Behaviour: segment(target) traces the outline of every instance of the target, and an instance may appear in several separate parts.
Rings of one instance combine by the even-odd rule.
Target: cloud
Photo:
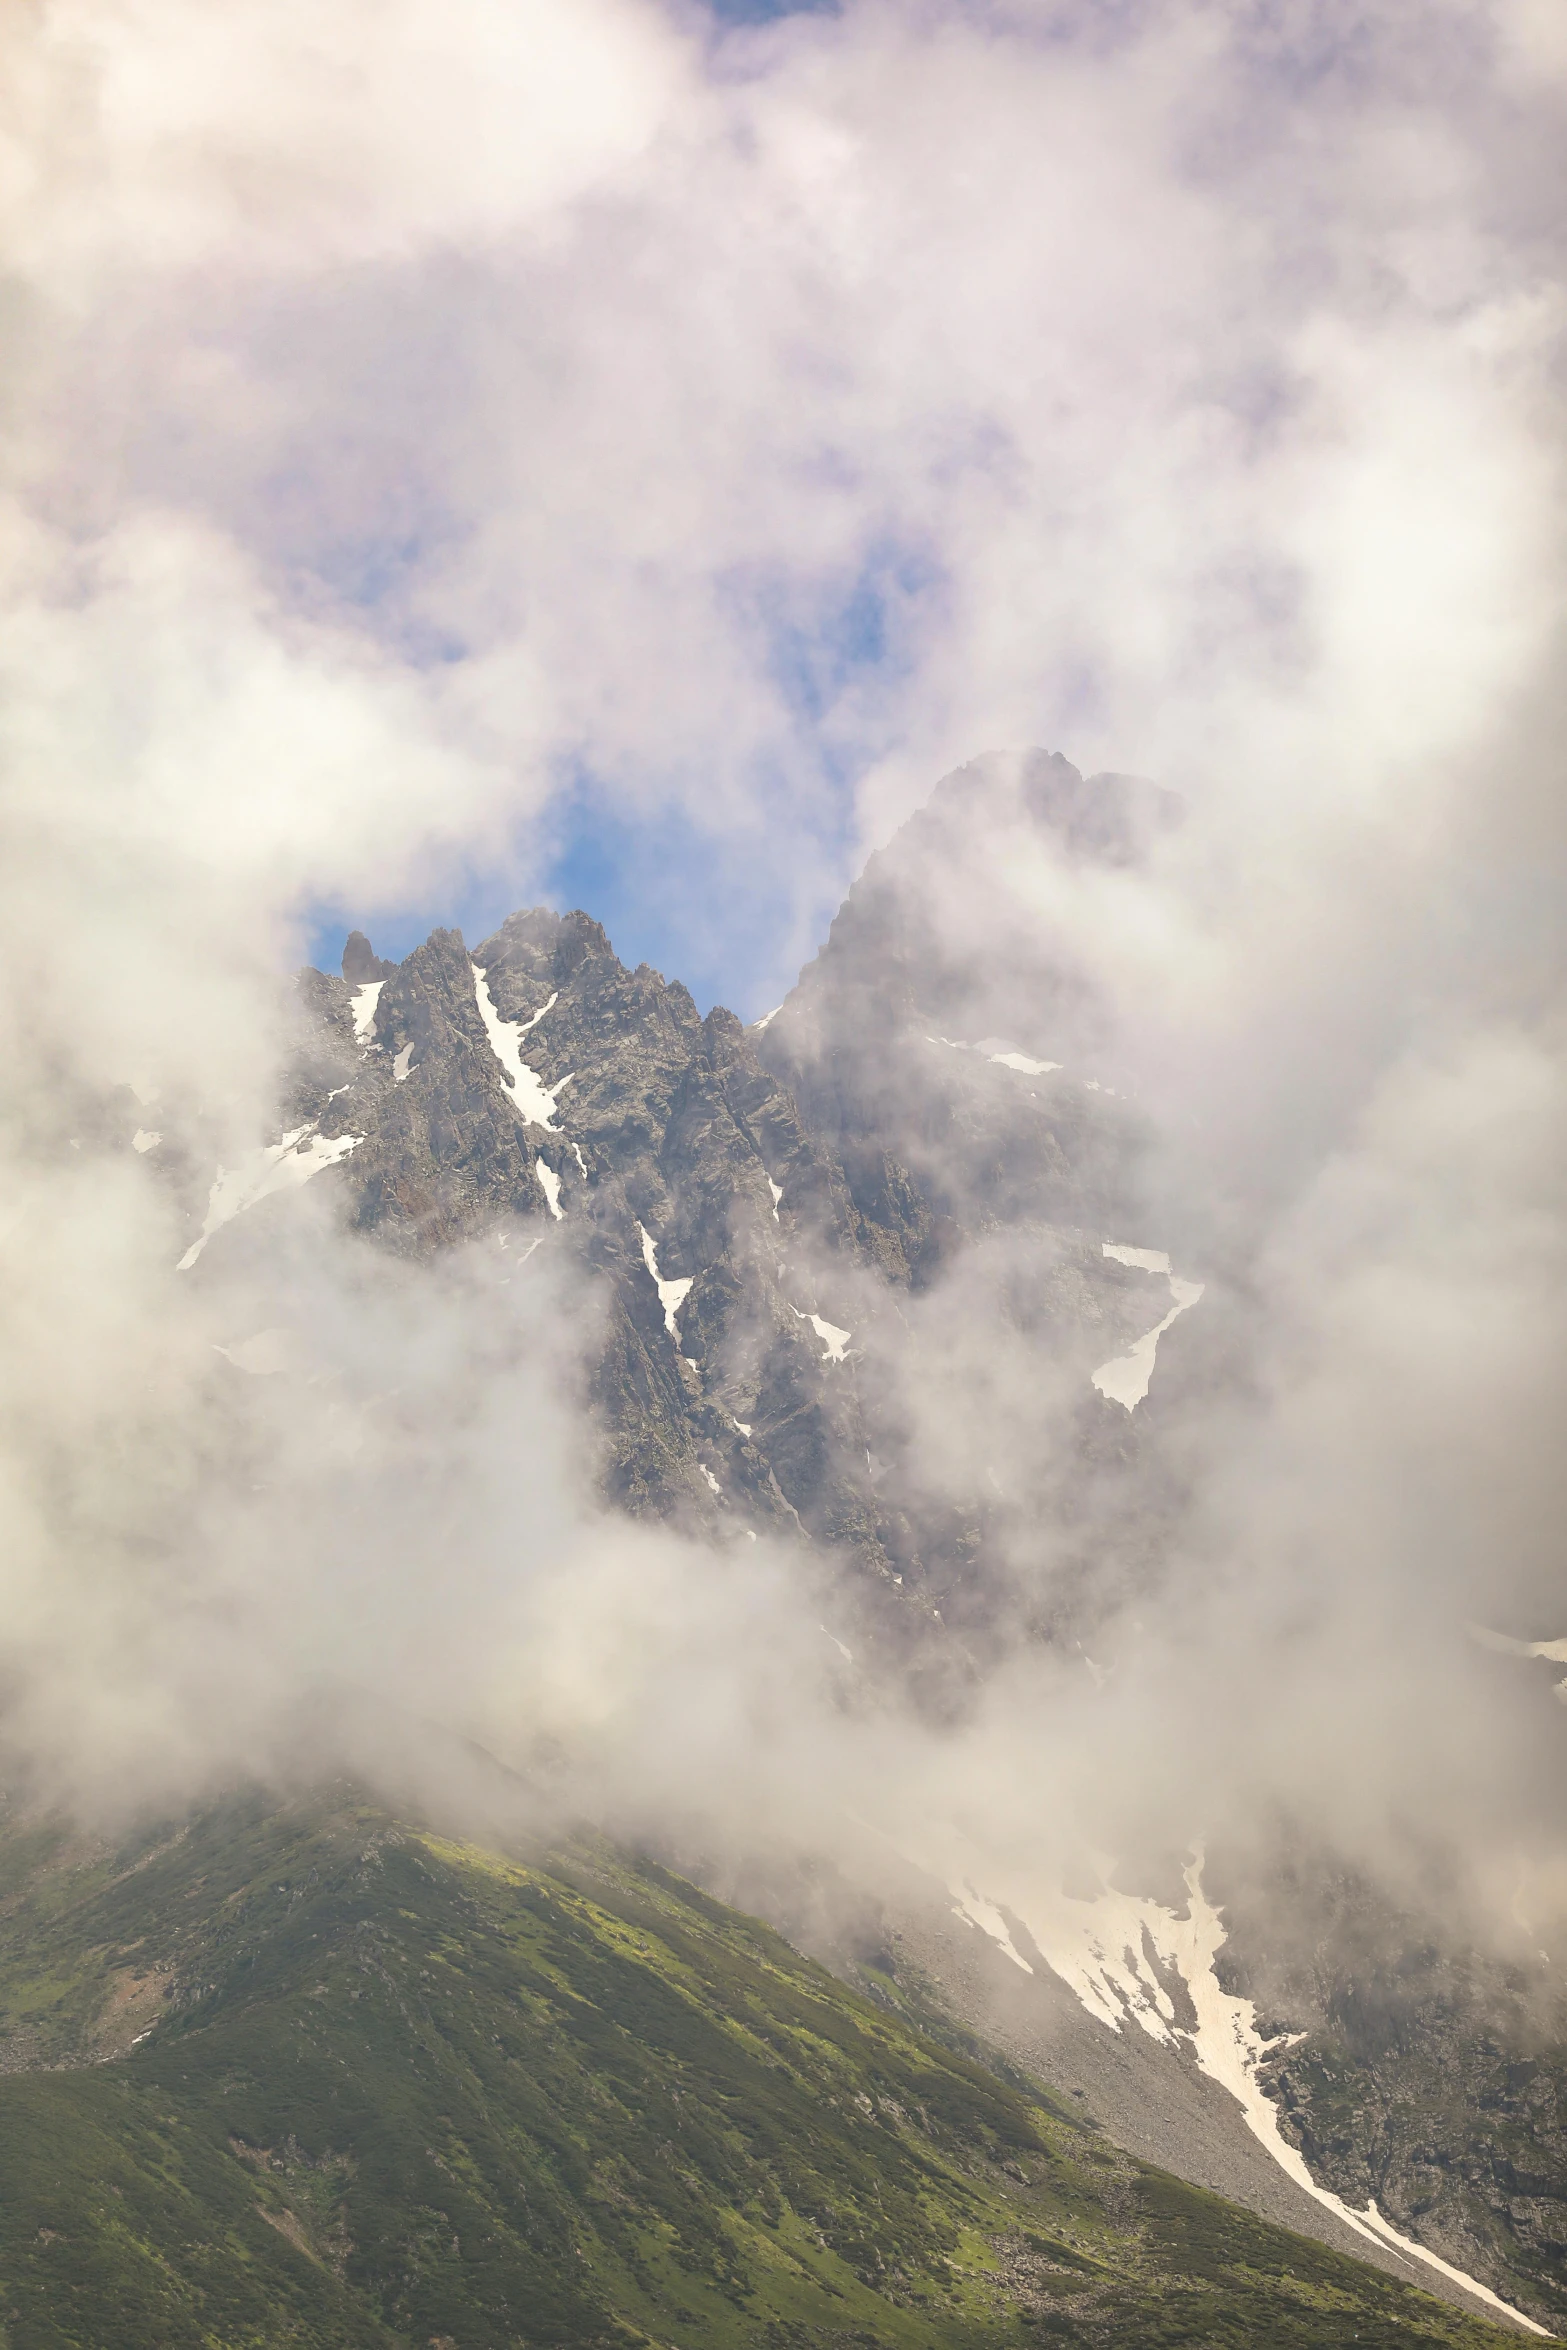
[[[29,504],[78,543],[149,509],[228,542],[281,614],[362,637],[369,671],[405,673],[459,759],[485,847],[584,766],[608,799],[636,812],[677,807],[793,879],[794,916],[771,950],[784,970],[847,874],[833,807],[852,788],[871,838],[953,761],[989,741],[1042,739],[1184,784],[1238,774],[1234,821],[1265,828],[1306,791],[1354,808],[1419,805],[1424,767],[1518,687],[1551,611],[1556,447],[1542,408],[1560,328],[1560,269],[1539,217],[1557,86],[1519,68],[1519,25],[1464,6],[1307,20],[1228,10],[854,9],[722,32],[648,5],[399,11],[234,9],[217,18],[169,5],[58,8],[11,31],[31,139],[13,182],[29,200],[13,252],[26,329],[19,464]]]
[[[423,1290],[321,1251],[275,1275],[329,1329],[334,1412],[320,1428],[212,1354],[251,1326],[165,1299],[170,1217],[140,1173],[76,1126],[77,1107],[123,1079],[204,1110],[214,1151],[252,1146],[269,1119],[285,1029],[275,980],[313,906],[430,908],[475,864],[506,868],[526,895],[572,795],[713,856],[731,881],[733,985],[775,1001],[857,859],[955,761],[992,742],[1039,740],[1180,786],[1193,818],[1156,872],[1099,879],[1026,859],[954,919],[1049,933],[1100,995],[1109,1034],[1163,1133],[1141,1242],[1185,1241],[1248,1317],[1252,1386],[1183,1434],[1195,1495],[1170,1616],[1126,1644],[1108,1697],[1064,1683],[1043,1729],[1018,1681],[970,1731],[962,1800],[1055,1772],[1110,1806],[1156,1780],[1172,1723],[1193,1741],[1171,1812],[1216,1802],[1241,1750],[1293,1788],[1329,1691],[1353,1730],[1322,1771],[1345,1820],[1375,1753],[1381,1806],[1418,1798],[1431,1705],[1464,1725],[1442,1791],[1483,1835],[1534,1769],[1444,1645],[1463,1614],[1554,1637],[1548,1418],[1559,1397],[1559,775],[1563,73],[1548,10],[855,5],[748,27],[641,0],[377,9],[63,0],[7,20],[0,175],[14,332],[6,492],[7,840],[0,1016],[20,1058],[5,1150],[5,1278],[27,1337],[6,1401],[19,1735],[71,1784],[107,1783],[143,1753],[147,1786],[264,1742],[320,1661],[409,1692],[432,1654],[442,1701],[504,1745],[508,1704],[659,1778],[671,1804],[737,1744],[758,1759],[733,1782],[760,1814],[853,1756],[902,1753],[906,1725],[855,1726],[781,1568],[748,1593],[672,1540],[602,1525],[548,1460],[572,1446],[522,1343],[497,1373],[466,1271]],[[559,1555],[513,1591],[501,1543],[525,1472]],[[1214,1725],[1203,1675],[1261,1652],[1297,1660]],[[986,1337],[946,1294],[930,1303],[950,1370]],[[472,1470],[460,1543],[441,1536],[457,1460]],[[766,876],[773,928],[753,938],[746,875]],[[1126,1764],[1085,1786],[1107,1736]]]
[[[464,0],[455,9],[402,0],[390,10],[342,0],[329,10],[239,4],[218,20],[188,0],[57,0],[44,17],[13,23],[8,45],[16,65],[9,142],[20,259],[29,270],[92,300],[111,271],[327,272],[362,262],[405,261],[434,246],[464,246],[536,228],[599,184],[652,139],[679,85],[680,52],[646,10],[619,0],[594,0],[567,12],[543,0]]]

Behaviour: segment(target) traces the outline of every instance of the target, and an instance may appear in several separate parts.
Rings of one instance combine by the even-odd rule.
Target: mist
[[[4,463],[3,1262],[3,1746],[12,1783],[100,1818],[334,1760],[479,1813],[467,1741],[517,1775],[524,1811],[726,1849],[991,1856],[1045,1874],[1076,1850],[1262,1838],[1285,1815],[1398,1881],[1436,1861],[1504,1934],[1519,1870],[1562,1903],[1561,1714],[1529,1669],[1475,1646],[1471,1623],[1529,1641],[1567,1633],[1561,1565],[1567,999],[1562,964],[1562,170],[1567,43],[1548,8],[848,7],[739,28],[651,0],[318,10],[55,1],[5,27],[9,436]],[[495,1233],[434,1263],[401,1263],[341,1229],[322,1181],[231,1262],[177,1274],[214,1168],[274,1137],[294,1031],[287,976],[324,918],[444,921],[474,881],[534,903],[581,794],[646,834],[676,817],[706,864],[647,868],[647,895],[686,908],[693,954],[753,1017],[786,991],[854,874],[947,769],[990,745],[1030,742],[1179,791],[1186,818],[1138,865],[1105,871],[987,836],[929,878],[945,937],[1003,962],[1047,949],[1093,1011],[1094,1061],[1146,1124],[1134,1246],[1166,1249],[1206,1292],[1166,1348],[1159,1424],[1169,1475],[1145,1558],[1107,1546],[1092,1588],[1021,1507],[1009,1538],[1025,1603],[941,1720],[880,1669],[821,1546],[716,1547],[603,1506],[586,1387],[602,1297],[558,1248],[520,1266]],[[1004,1324],[1016,1264],[1005,1234],[909,1308],[918,1339],[888,1372],[933,1488],[1043,1474],[1072,1379]],[[1070,1604],[1071,1644],[1028,1634]],[[279,1368],[234,1361],[264,1331]]]

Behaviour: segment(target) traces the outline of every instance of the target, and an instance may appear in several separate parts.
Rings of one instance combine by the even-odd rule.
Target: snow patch
[[[1037,1076],[1059,1070],[1063,1065],[1056,1061],[1036,1059],[1022,1052],[1008,1040],[999,1036],[980,1039],[973,1049],[982,1054],[991,1062],[1027,1075]]]
[[[998,1944],[1008,1958],[1026,1973],[1033,1975],[1033,1968],[1017,1949],[1008,1926],[999,1909],[984,1899],[966,1879],[948,1886],[954,1902],[954,1914],[965,1918]]]
[[[1471,1636],[1481,1645],[1495,1652],[1567,1665],[1567,1639],[1528,1642],[1495,1632],[1478,1625],[1469,1625]],[[1559,1702],[1567,1705],[1567,1677],[1556,1683],[1554,1693]]]
[[[718,1480],[705,1462],[699,1461],[697,1465],[704,1479],[711,1490],[715,1495],[722,1497],[723,1490]]]
[[[555,1106],[557,1096],[571,1080],[570,1074],[548,1088],[537,1073],[520,1057],[520,1038],[535,1028],[558,999],[558,991],[526,1022],[507,1022],[500,1019],[487,985],[486,970],[474,965],[476,1001],[491,1048],[502,1069],[508,1094],[524,1123],[547,1129],[556,1129]]]
[[[799,1309],[791,1307],[797,1318],[808,1321],[823,1345],[823,1360],[843,1363],[852,1334],[849,1330],[837,1328],[816,1313],[804,1313]]]
[[[393,1076],[395,1082],[400,1083],[407,1079],[411,1070],[411,1059],[414,1046],[411,1041],[404,1044],[399,1050],[393,1062]]]
[[[843,1658],[847,1661],[853,1662],[853,1653],[843,1641],[836,1635],[830,1632],[825,1625],[819,1625],[819,1629],[839,1651]]]
[[[238,1370],[253,1376],[267,1376],[280,1374],[289,1368],[291,1353],[290,1332],[284,1328],[269,1328],[231,1346],[215,1345],[214,1349]]]
[[[666,1282],[659,1274],[656,1245],[640,1220],[636,1225],[641,1238],[643,1259],[656,1287],[669,1335],[678,1343],[677,1316],[693,1284],[694,1276]]]
[[[1536,2323],[1475,2279],[1448,2263],[1435,2253],[1391,2227],[1372,2198],[1361,2215],[1388,2246],[1433,2268],[1454,2284],[1537,2336],[1554,2339],[1548,2329]]]
[[[588,1180],[588,1171],[582,1151],[579,1144],[572,1142],[569,1146],[584,1180]]]
[[[1059,1070],[1064,1065],[1056,1061],[1037,1059],[1023,1053],[1003,1037],[988,1037],[972,1045],[964,1041],[927,1033],[926,1041],[956,1050],[977,1052],[993,1064],[1003,1066],[1022,1074],[1038,1076]]]
[[[776,1224],[779,1220],[778,1212],[782,1197],[782,1187],[768,1177],[768,1186],[772,1201],[772,1218]]]
[[[363,1044],[370,1042],[380,996],[385,982],[377,980],[364,983],[355,991],[350,1001],[355,1039]]]
[[[1100,1366],[1091,1375],[1093,1387],[1131,1413],[1145,1397],[1154,1371],[1158,1340],[1180,1315],[1202,1297],[1205,1284],[1185,1280],[1171,1272],[1167,1252],[1102,1242],[1104,1256],[1136,1268],[1165,1275],[1173,1303],[1170,1311],[1125,1354]]]
[[[354,1134],[326,1138],[307,1125],[285,1133],[279,1142],[248,1156],[237,1168],[226,1169],[220,1166],[210,1191],[203,1231],[179,1261],[177,1270],[188,1270],[195,1264],[212,1235],[239,1213],[273,1193],[302,1186],[323,1169],[344,1160],[365,1137]]]
[[[732,1424],[745,1438],[749,1439],[752,1434],[752,1424],[742,1423],[731,1414]]]
[[[545,1195],[551,1216],[555,1220],[563,1220],[564,1212],[560,1204],[561,1180],[557,1172],[540,1157],[536,1157],[534,1163],[535,1173]]]
[[[760,1033],[766,1029],[784,1007],[782,1003],[752,1024],[752,1033]]]
[[[1102,1254],[1127,1266],[1169,1276],[1171,1270],[1167,1252],[1120,1244],[1102,1243]]]
[[[161,1132],[139,1129],[132,1136],[132,1146],[135,1151],[143,1154],[159,1146],[162,1140]]]

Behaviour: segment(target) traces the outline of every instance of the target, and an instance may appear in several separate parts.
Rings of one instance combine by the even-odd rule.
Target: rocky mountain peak
[[[1086,776],[1061,754],[1031,746],[985,752],[944,777],[911,825],[919,829],[967,832],[976,826],[993,827],[1021,823],[1050,834],[1071,857],[1109,864],[1129,864],[1145,856],[1160,835],[1178,825],[1185,813],[1181,797],[1142,777],[1105,770]]]
[[[342,958],[342,976],[346,984],[355,988],[370,982],[389,978],[397,967],[394,963],[376,956],[365,933],[357,929],[350,932],[345,942]]]

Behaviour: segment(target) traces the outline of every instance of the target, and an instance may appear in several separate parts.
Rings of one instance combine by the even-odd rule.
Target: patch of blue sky
[[[798,14],[841,14],[842,0],[706,0],[710,13],[725,23],[758,23]]]
[[[438,900],[394,908],[372,920],[347,908],[320,908],[310,928],[310,960],[335,970],[348,928],[366,928],[378,953],[401,960],[437,924],[457,927],[474,946],[522,903],[584,910],[603,925],[623,962],[648,964],[689,987],[702,1012],[721,1001],[748,1020],[771,1008],[818,945],[852,875],[858,835],[855,788],[859,772],[884,750],[896,685],[914,663],[922,616],[944,589],[940,567],[918,549],[887,540],[844,577],[803,583],[778,573],[733,575],[723,589],[756,637],[756,657],[779,691],[789,740],[772,769],[744,777],[741,788],[704,791],[699,778],[666,778],[657,786],[577,771],[566,778],[527,847],[488,870],[473,869]]]
[[[821,804],[803,829],[785,800],[770,821],[738,831],[714,831],[680,807],[630,816],[587,786],[572,809],[547,883],[550,903],[584,908],[603,924],[621,959],[633,967],[644,962],[688,987],[703,1014],[720,1001],[748,1021],[761,1015],[792,985],[800,964],[814,951],[846,884],[850,826],[834,799]]]
[[[338,907],[318,907],[309,925],[307,960],[335,973],[350,928],[366,929],[378,954],[400,961],[437,926],[456,927],[473,949],[518,907],[542,903],[561,912],[580,909],[602,924],[618,956],[631,968],[645,962],[688,987],[703,1015],[720,1001],[748,1020],[759,1016],[791,986],[798,968],[815,950],[851,876],[853,805],[846,794],[825,794],[805,817],[780,785],[769,808],[742,829],[715,829],[675,803],[638,811],[585,776],[551,813],[552,852],[530,870],[519,862],[504,872],[473,872],[434,902],[398,907],[373,916]]]
[[[307,910],[304,920],[306,961],[325,972],[338,973],[346,938],[353,928],[367,932],[377,955],[400,962],[437,927],[457,928],[471,948],[492,933],[512,910],[541,901],[538,886],[529,887],[527,868],[509,859],[496,870],[463,872],[454,878],[448,869],[431,894],[387,908],[370,909],[320,903]]]
[[[306,549],[296,562],[323,595],[349,619],[369,625],[380,648],[399,661],[417,668],[438,668],[461,660],[469,648],[453,631],[430,618],[422,592],[432,568],[450,557],[453,533],[432,515],[403,530],[343,531],[322,547]]]
[[[775,573],[734,573],[727,585],[729,596],[748,614],[765,643],[767,666],[797,722],[807,727],[828,727],[858,685],[890,685],[912,668],[920,621],[943,588],[943,573],[931,554],[916,546],[888,539],[872,546],[854,573],[842,579],[801,583]],[[823,746],[829,765],[837,762]]]

